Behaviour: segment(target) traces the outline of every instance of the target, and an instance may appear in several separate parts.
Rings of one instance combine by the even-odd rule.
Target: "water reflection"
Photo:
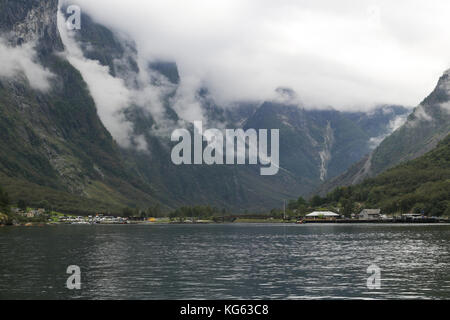
[[[65,226],[41,228],[1,228],[0,236],[0,298],[16,299],[21,298],[56,299],[80,298],[97,299],[327,299],[432,298],[445,299],[450,297],[450,259],[449,254],[450,226],[439,225],[332,225],[328,226],[292,225],[184,225],[156,226]],[[82,291],[70,291],[65,288],[66,267],[73,264],[82,268]],[[382,270],[382,290],[372,291],[366,288],[368,266],[375,262]]]

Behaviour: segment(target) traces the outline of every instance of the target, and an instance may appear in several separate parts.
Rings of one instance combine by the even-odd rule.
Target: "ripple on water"
[[[171,226],[66,226],[47,228],[1,228],[0,233],[0,298],[22,299],[33,298],[59,299],[66,298],[115,299],[430,299],[448,299],[450,287],[450,226],[382,225],[351,226],[219,225],[191,226],[177,225]],[[65,290],[66,268],[74,263],[82,268],[82,290],[76,292]],[[367,288],[367,267],[374,263],[381,268],[382,288],[374,291]]]

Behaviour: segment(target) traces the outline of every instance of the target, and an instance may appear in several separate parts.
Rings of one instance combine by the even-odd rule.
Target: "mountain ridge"
[[[63,42],[57,30],[57,0],[38,1],[22,0],[26,7],[2,0],[2,32],[9,35],[10,45],[21,49],[28,41],[35,42],[36,62],[52,74],[49,91],[36,90],[24,79],[1,77],[0,82],[0,126],[5,133],[0,140],[0,174],[11,196],[16,201],[33,193],[32,201],[38,202],[40,198],[53,202],[60,211],[119,212],[126,206],[145,208],[157,203],[168,209],[187,204],[209,204],[241,212],[248,210],[266,211],[294,195],[307,194],[325,178],[337,175],[370,150],[370,140],[375,135],[385,134],[390,121],[407,110],[400,111],[380,120],[374,120],[375,129],[369,133],[364,129],[364,121],[351,119],[350,115],[333,110],[323,111],[306,109],[299,105],[273,101],[236,103],[234,108],[218,105],[206,88],[199,88],[194,97],[194,103],[200,106],[207,122],[212,125],[248,128],[281,128],[282,167],[287,169],[275,177],[260,177],[258,168],[249,166],[234,167],[222,166],[176,167],[170,160],[170,133],[165,126],[169,123],[178,125],[181,120],[179,105],[173,104],[177,97],[181,79],[175,62],[161,61],[138,61],[136,49],[131,39],[119,39],[115,33],[83,14],[83,28],[75,37],[85,59],[107,69],[109,76],[123,84],[135,94],[145,89],[161,89],[160,111],[156,118],[149,110],[150,106],[133,103],[119,110],[130,127],[130,146],[124,147],[118,143],[101,116],[102,111],[82,72],[68,62]],[[150,75],[144,82],[137,80],[144,74]],[[50,193],[59,194],[60,201]],[[33,30],[28,36],[24,30]],[[16,23],[25,27],[15,28]]]
[[[324,195],[339,186],[347,186],[361,183],[364,179],[374,177],[390,168],[403,162],[415,159],[434,149],[440,141],[447,137],[450,132],[450,78],[449,71],[446,71],[440,78],[435,88],[412,113],[407,119],[406,123],[383,140],[379,146],[369,155],[354,165],[346,172],[334,179],[327,181],[318,189],[317,193]]]
[[[434,149],[415,159],[404,162],[383,172],[374,178],[370,178],[357,185],[336,188],[322,201],[322,205],[331,206],[341,205],[355,210],[356,206],[366,208],[380,208],[386,214],[395,214],[412,212],[432,216],[450,216],[450,134],[440,142]]]

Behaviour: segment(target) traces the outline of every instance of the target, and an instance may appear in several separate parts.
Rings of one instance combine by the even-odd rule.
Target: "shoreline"
[[[197,226],[204,225],[202,226],[213,225],[274,225],[307,226],[334,226],[341,225],[339,226],[358,225],[440,225],[444,226],[446,225],[450,226],[450,221],[437,222],[423,221],[390,221],[360,222],[356,221],[352,222],[336,222],[330,221],[301,223],[291,222],[264,222],[258,221],[252,222],[246,221],[244,222],[240,222],[218,223],[214,222],[206,223],[184,223],[174,222],[152,223],[140,223],[118,224],[109,223],[91,224],[80,224],[58,223],[30,223],[10,225],[0,225],[0,228],[16,227],[17,228],[36,228],[66,226],[72,226],[76,227],[83,226],[172,226],[178,226],[182,225],[189,226]]]

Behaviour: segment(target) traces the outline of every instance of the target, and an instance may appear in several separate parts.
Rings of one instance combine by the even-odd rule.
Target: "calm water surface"
[[[10,227],[0,229],[0,299],[356,299],[450,299],[450,225],[267,225],[231,224],[225,225],[81,226],[65,226],[34,228]],[[66,289],[66,270],[69,265],[78,265],[82,272],[82,289],[73,291]],[[381,268],[381,290],[367,289],[367,268],[374,263]]]

